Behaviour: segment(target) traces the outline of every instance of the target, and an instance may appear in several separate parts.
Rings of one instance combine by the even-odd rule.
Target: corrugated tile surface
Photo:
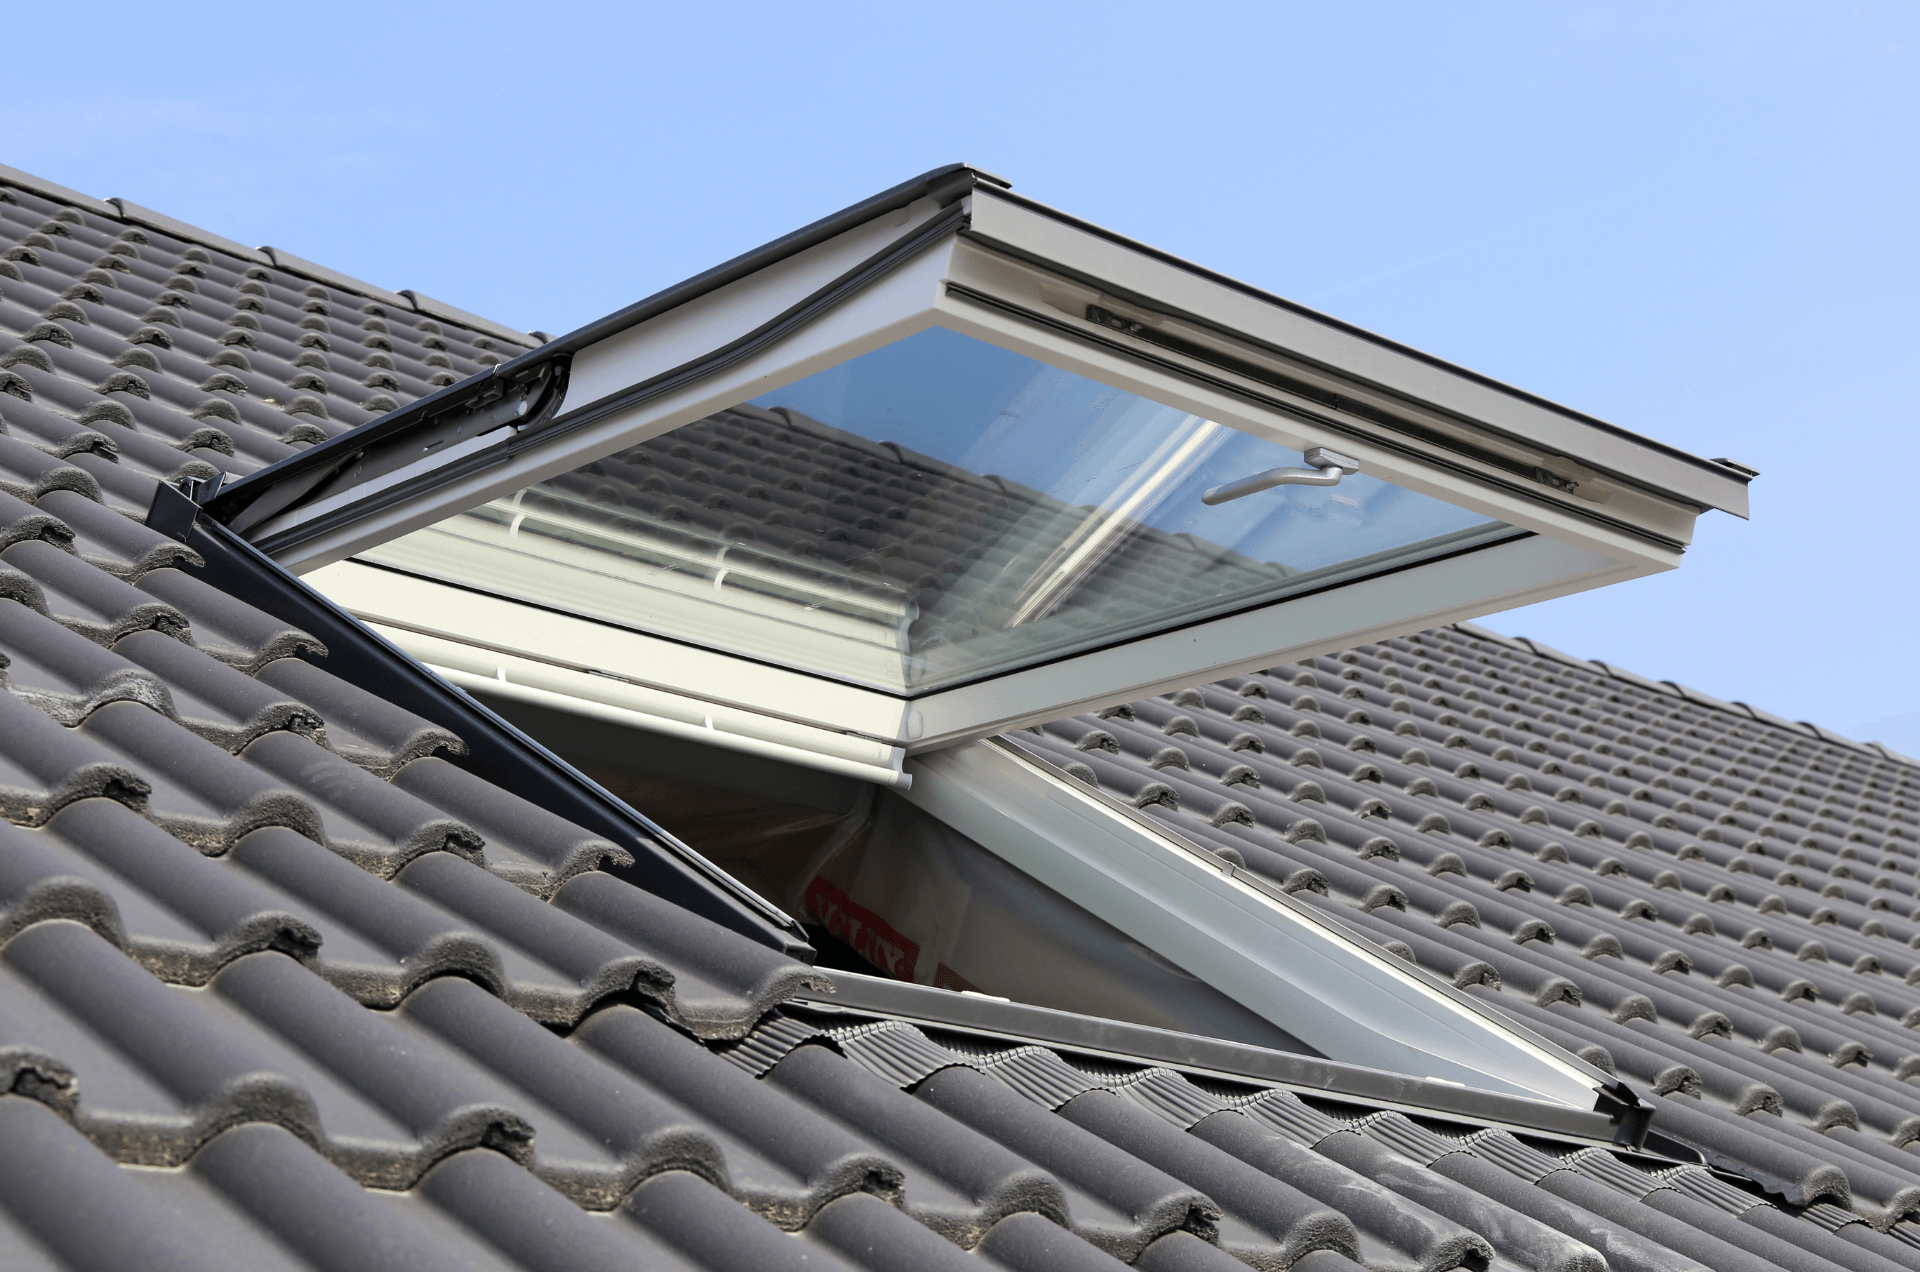
[[[1688,728],[1733,724],[1656,765],[1613,736],[1656,721],[1628,695],[1602,709],[1626,779],[1595,769],[1585,711],[1623,682],[1550,663],[1568,702],[1510,712],[1492,664],[1472,663],[1513,759],[1432,704],[1393,713],[1377,662],[1329,662],[1323,696],[1256,677],[1023,739],[1429,964],[1589,1050],[1695,1111],[1673,1128],[1733,1175],[1346,1106],[1139,1065],[1091,1064],[1054,1050],[777,1008],[808,970],[594,868],[616,850],[460,768],[461,740],[330,675],[321,643],[201,580],[191,553],[139,525],[157,478],[254,468],[494,357],[502,332],[457,329],[283,254],[238,249],[125,204],[99,204],[0,172],[0,655],[0,1266],[25,1269],[1117,1268],[1480,1269],[1893,1268],[1920,1258],[1914,1224],[1896,1223],[1912,1179],[1902,1063],[1912,870],[1877,865],[1901,810],[1832,785],[1788,808],[1786,787],[1813,784],[1837,744],[1776,745],[1781,727],[1686,705]],[[1680,790],[1677,769],[1710,746],[1752,761],[1732,787]],[[1334,726],[1345,669],[1382,725]],[[1469,660],[1475,638],[1441,632],[1405,649]],[[1646,750],[1679,748],[1666,716]]]
[[[1465,625],[1270,669],[1013,735],[1026,749],[1147,813],[1239,867],[1278,881],[1321,910],[1558,1042],[1662,1097],[1660,1128],[1792,1204],[1834,1204],[1883,1229],[1920,1208],[1920,890],[1920,767],[1901,756]]]
[[[140,477],[210,476],[216,469],[243,475],[517,354],[537,341],[490,325],[483,332],[433,315],[447,310],[363,285],[280,254],[228,251],[215,236],[154,228],[155,216],[106,216],[115,205],[76,206],[0,177],[0,413],[9,445],[0,445],[0,487],[15,495],[50,482],[136,512]],[[65,464],[50,466],[19,450],[23,444]]]

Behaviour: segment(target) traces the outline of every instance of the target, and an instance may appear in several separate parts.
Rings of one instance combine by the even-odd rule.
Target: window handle
[[[1217,505],[1274,487],[1284,485],[1335,486],[1346,475],[1360,472],[1359,461],[1322,447],[1313,447],[1304,452],[1304,458],[1311,468],[1283,467],[1264,471],[1234,482],[1214,487],[1203,493],[1201,500],[1205,505]]]

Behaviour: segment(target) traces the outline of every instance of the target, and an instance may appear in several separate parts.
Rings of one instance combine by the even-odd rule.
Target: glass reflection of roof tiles
[[[1331,561],[1311,570],[1254,558],[1199,536],[1061,499],[993,473],[976,473],[889,441],[869,439],[789,409],[741,404],[363,554],[366,558],[649,629],[660,629],[752,655],[789,655],[832,673],[896,688],[935,686],[1262,603],[1282,593],[1513,533],[1430,499],[1455,525],[1393,514],[1426,539],[1349,559],[1327,551],[1325,536],[1305,544]],[[1288,491],[1282,518],[1326,516],[1330,491]],[[1193,427],[1255,445],[1253,439],[1187,416]],[[772,636],[742,628],[742,619],[771,625]],[[1409,494],[1375,481],[1388,500]]]
[[[999,584],[978,595],[955,595],[952,581],[1007,563],[990,545],[1008,540],[1023,523],[1055,521],[1066,506],[1044,494],[992,475],[976,475],[890,443],[874,443],[792,412],[742,407],[716,415],[554,479],[526,501],[617,530],[676,538],[690,546],[731,546],[731,555],[758,550],[783,565],[812,568],[853,595],[888,599],[897,609],[914,611],[914,646],[923,649],[993,634],[985,615],[1008,602],[1021,585],[1019,576],[1002,570]],[[1144,612],[1258,589],[1268,580],[1259,563],[1193,537],[1146,527],[1129,539],[1087,591]]]

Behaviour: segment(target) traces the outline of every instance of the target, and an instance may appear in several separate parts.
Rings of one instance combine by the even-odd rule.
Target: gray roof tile
[[[414,760],[439,753],[464,755],[466,745],[448,729],[391,704],[303,659],[288,657],[268,663],[257,672],[254,680],[308,704],[326,721],[325,746],[379,777],[391,779]]]
[[[1491,1261],[1496,1251],[1484,1237],[1367,1176],[1236,1113],[1210,1115],[1192,1129],[1198,1137],[1346,1215],[1361,1235],[1364,1261],[1376,1264],[1389,1261],[1366,1247],[1376,1242],[1410,1259],[1423,1272],[1434,1272]]]
[[[1318,1152],[1484,1237],[1498,1253],[1520,1265],[1555,1272],[1598,1272],[1606,1265],[1597,1250],[1564,1232],[1505,1206],[1482,1192],[1465,1186],[1428,1166],[1439,1157],[1466,1151],[1459,1143],[1435,1136],[1395,1113],[1368,1120],[1365,1134],[1354,1132],[1333,1135],[1318,1144]],[[1388,1139],[1403,1150],[1386,1147]]]
[[[1212,1199],[1222,1210],[1218,1238],[1222,1248],[1256,1267],[1285,1268],[1311,1250],[1328,1249],[1354,1258],[1359,1255],[1360,1235],[1351,1218],[1277,1177],[1111,1093],[1094,1090],[1062,1107],[1060,1115],[1133,1155],[1149,1161]]]
[[[283,731],[263,735],[239,754],[248,765],[298,791],[319,814],[317,838],[340,854],[385,878],[419,857],[433,852],[452,852],[481,861],[485,840],[479,832],[394,783],[386,782],[349,761],[296,734]]]
[[[550,896],[571,878],[606,864],[628,864],[630,855],[623,849],[435,756],[413,759],[393,773],[392,788],[445,811],[473,826],[488,845],[488,865],[504,877],[543,896]]]
[[[202,564],[192,550],[124,516],[117,516],[96,502],[69,491],[57,490],[39,497],[38,512],[55,517],[68,531],[72,549],[90,564],[132,583],[152,570],[163,567]],[[0,508],[0,521],[10,520],[8,513]]]
[[[1672,1231],[1649,1232],[1651,1225],[1635,1223],[1638,1213],[1623,1206],[1609,1206],[1609,1213],[1599,1213],[1577,1198],[1527,1182],[1522,1174],[1512,1173],[1475,1152],[1460,1152],[1440,1157],[1431,1164],[1431,1171],[1523,1217],[1542,1224],[1602,1256],[1609,1267],[1662,1272],[1697,1272],[1720,1265],[1700,1261],[1700,1256],[1672,1245]],[[1541,1252],[1569,1258],[1572,1266],[1582,1266],[1578,1250],[1562,1253],[1549,1246]],[[1608,1197],[1605,1187],[1594,1184],[1592,1196]]]
[[[63,1072],[73,1120],[95,1143],[122,1160],[155,1165],[178,1165],[226,1125],[243,1120],[276,1121],[317,1144],[364,1183],[402,1188],[451,1147],[496,1142],[524,1155],[526,1121],[498,1102],[498,1092],[401,1020],[366,1011],[278,952],[249,955],[223,968],[206,991],[170,988],[92,932],[71,923],[49,921],[30,928],[7,944],[0,979],[0,1016],[10,1050],[27,1038]]]
[[[64,728],[25,700],[10,694],[0,695],[0,734],[8,743],[0,758],[0,812],[17,825],[40,825],[66,805],[89,797],[106,796],[143,809],[152,784],[129,767],[120,755],[89,734]]]
[[[45,1103],[12,1095],[0,1096],[0,1134],[11,1150],[0,1155],[0,1248],[10,1266],[35,1271],[78,1268],[137,1267],[177,1272],[199,1269],[236,1269],[245,1265],[240,1253],[224,1254],[190,1218],[179,1214],[143,1187],[137,1175],[120,1167]]]
[[[9,854],[15,856],[5,888],[5,928],[16,931],[44,918],[64,918],[89,926],[171,984],[198,985],[241,955],[271,948],[308,958],[321,941],[320,931],[296,903],[239,871],[226,869],[113,800],[90,799],[70,805],[39,830],[9,829]]]
[[[1063,1184],[1074,1231],[1090,1243],[1129,1263],[1161,1236],[1174,1231],[1212,1233],[1221,1214],[1204,1194],[1063,1118],[1034,1118],[1034,1103],[1003,1082],[968,1066],[956,1065],[940,1071],[916,1089],[918,1098],[1051,1172]]]
[[[722,929],[658,897],[599,871],[590,871],[570,878],[552,897],[553,906],[613,936],[625,947],[643,952],[671,970],[672,980],[653,989],[660,1007],[673,1022],[702,1039],[739,1040],[772,1009],[802,988],[820,988],[823,982],[810,969],[793,960],[773,954],[746,938]]]
[[[1655,1091],[1672,1092],[1663,1126],[1722,1165],[1768,1182],[1791,1200],[1854,1179],[1858,1204],[1882,1227],[1915,1210],[1904,1189],[1920,1182],[1910,1154],[1920,1102],[1905,1079],[1920,1074],[1919,999],[1905,977],[1913,966],[1920,769],[1807,727],[1466,625],[1343,652],[1012,736],[1027,749],[1132,803],[1155,784],[1151,815],[1216,853],[1226,802],[1252,813],[1252,824],[1228,824],[1246,868],[1290,886],[1303,866],[1319,869],[1330,890],[1313,904],[1377,941],[1398,940],[1422,966]],[[1392,884],[1406,909],[1379,906],[1363,894],[1367,878]],[[1310,748],[1319,760],[1303,804],[1296,759]],[[1362,828],[1387,845],[1355,843]],[[1325,834],[1298,833],[1309,817]]]
[[[263,826],[280,825],[324,841],[323,812],[303,794],[268,771],[176,726],[164,716],[132,702],[116,702],[103,706],[72,731],[75,737],[88,739],[131,771],[138,771],[147,792],[141,809],[167,830],[211,856],[229,850],[239,838]]]
[[[1122,1264],[1076,1237],[1073,1233],[1033,1212],[1021,1212],[1009,1216],[993,1226],[977,1247],[981,1254],[1011,1269],[1028,1272],[1059,1269],[1063,1272],[1115,1272]]]
[[[277,248],[262,246],[257,252],[282,270],[396,307],[412,307],[405,295],[380,289]]]
[[[901,1205],[918,1220],[962,1246],[971,1247],[998,1221],[1013,1213],[1032,1211],[1064,1224],[1067,1220],[1067,1195],[1060,1181],[1038,1166],[820,1045],[799,1046],[771,1070],[764,1081],[789,1094],[819,1115],[875,1144],[886,1158],[898,1163],[904,1172]]]
[[[326,649],[314,637],[220,591],[181,569],[157,569],[141,578],[139,588],[171,606],[174,612],[183,614],[191,625],[194,647],[252,675],[273,661],[306,652],[323,655]]]
[[[293,696],[277,691],[271,686],[158,631],[137,631],[115,642],[112,652],[150,672],[155,682],[165,686],[173,709],[164,711],[199,736],[229,752],[239,752],[254,740],[281,730],[310,736],[320,734],[325,726],[320,712]]]
[[[0,560],[37,582],[47,613],[65,626],[101,644],[111,644],[131,632],[151,630],[184,639],[188,631],[188,619],[170,604],[123,581],[40,539],[17,543],[0,553]]]
[[[108,701],[139,701],[166,715],[174,713],[173,696],[163,680],[119,653],[104,648],[18,600],[0,600],[0,642],[4,642],[6,683],[14,694],[37,706],[62,724],[75,725]]]

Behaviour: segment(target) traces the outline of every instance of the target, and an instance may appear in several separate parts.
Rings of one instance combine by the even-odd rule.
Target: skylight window
[[[1300,452],[937,326],[364,552],[363,560],[897,694],[934,691],[1517,536],[1514,527],[1361,473],[1333,487],[1284,486],[1209,507],[1202,495],[1251,474],[1306,462]]]
[[[668,783],[702,791],[698,839],[740,880],[883,975],[1318,1053],[1585,1113],[1608,1099],[1604,1074],[1504,1023],[1218,854],[992,734],[1674,567],[1705,510],[1745,511],[1746,468],[1692,456],[1474,375],[1026,200],[985,174],[954,167],[929,174],[244,480],[210,499],[207,510],[419,660],[646,804]],[[1084,975],[1069,986],[1055,969],[1072,929]],[[757,806],[778,830],[738,825]]]
[[[1277,662],[1674,567],[1702,510],[1743,511],[1748,470],[1695,457],[1498,385],[1023,199],[985,173],[952,167],[902,186],[245,480],[213,500],[214,514],[420,658],[445,671],[734,747],[905,786],[905,755]]]

